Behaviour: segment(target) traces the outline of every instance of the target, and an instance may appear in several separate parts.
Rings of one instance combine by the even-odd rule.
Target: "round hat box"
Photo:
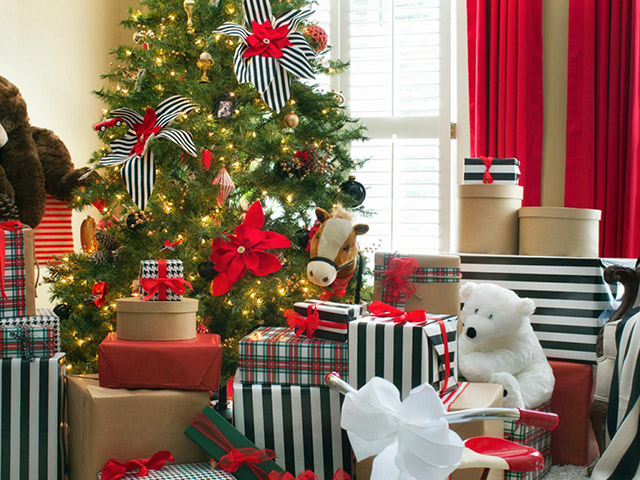
[[[467,184],[459,186],[459,209],[458,252],[465,253],[496,254],[512,255],[518,253],[518,210],[522,207],[523,187],[515,185],[504,185]]]
[[[125,340],[152,341],[173,341],[194,339],[196,334],[198,299],[184,298],[180,301],[143,301],[135,296],[116,300],[117,322],[117,338]]]
[[[601,217],[601,210],[557,207],[524,207],[519,210],[520,226],[519,254],[523,255],[544,256],[599,257],[599,224]]]

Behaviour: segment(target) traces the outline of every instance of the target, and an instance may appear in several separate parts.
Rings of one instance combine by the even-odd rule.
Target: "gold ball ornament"
[[[346,101],[344,96],[342,92],[334,92],[334,97],[338,105],[340,106],[344,105],[345,101]]]
[[[145,41],[146,37],[146,32],[139,31],[135,31],[133,35],[133,41],[137,44],[141,44]]]
[[[92,253],[96,252],[98,247],[98,243],[95,236],[97,230],[97,226],[95,221],[93,217],[87,215],[87,218],[82,222],[80,231],[81,241],[81,245],[84,252],[88,253]]]
[[[298,126],[299,122],[299,118],[297,114],[293,112],[289,112],[291,113],[286,114],[284,118],[284,123],[287,127],[292,128],[294,128]]]

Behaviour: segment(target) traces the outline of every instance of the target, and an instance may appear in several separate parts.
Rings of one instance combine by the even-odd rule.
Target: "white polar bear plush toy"
[[[479,284],[468,282],[461,287],[460,295],[464,305],[461,314],[463,329],[459,342],[460,357],[459,364],[460,371],[468,381],[501,384],[504,388],[504,403],[505,407],[528,408],[535,408],[549,401],[553,392],[555,381],[553,373],[530,323],[529,317],[535,312],[535,302],[529,298],[521,299],[512,291],[497,285],[485,283]]]

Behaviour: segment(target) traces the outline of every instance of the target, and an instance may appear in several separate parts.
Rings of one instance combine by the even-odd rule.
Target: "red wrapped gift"
[[[180,341],[132,341],[118,339],[116,333],[110,333],[99,346],[98,358],[99,381],[101,387],[114,388],[174,389],[185,390],[218,390],[222,358],[222,354],[219,336],[214,334],[198,334],[195,339]]]
[[[589,414],[594,385],[592,365],[558,361],[550,361],[555,377],[555,387],[551,402],[551,410],[559,415],[559,425],[552,433],[552,454],[553,464],[560,465],[570,464],[577,465],[590,465],[598,453],[598,447],[592,429]]]

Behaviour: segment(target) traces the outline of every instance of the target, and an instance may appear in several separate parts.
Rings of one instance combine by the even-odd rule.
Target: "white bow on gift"
[[[390,382],[379,377],[375,377],[359,390],[347,393],[342,410],[341,425],[347,432],[357,460],[361,460],[376,455],[370,480],[445,480],[460,464],[465,444],[456,433],[450,430],[445,415],[445,410],[435,390],[427,384],[414,388],[405,400],[401,402],[399,390]]]

